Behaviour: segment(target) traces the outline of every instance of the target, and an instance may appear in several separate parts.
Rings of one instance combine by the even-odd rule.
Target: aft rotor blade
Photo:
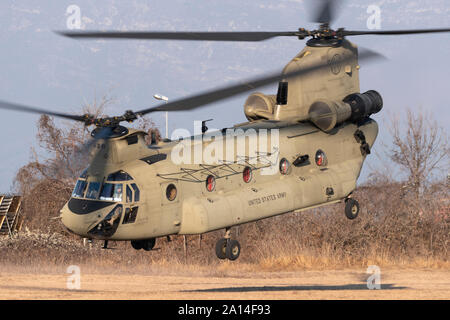
[[[335,7],[335,3],[331,0],[315,0],[316,11],[314,15],[313,21],[319,23],[331,23],[334,19],[335,14],[336,10]]]
[[[62,113],[27,106],[8,102],[2,101],[0,101],[0,109],[1,109],[24,112],[31,113],[46,115],[53,116],[66,119],[83,122],[87,121],[86,120],[86,118],[82,116]]]
[[[443,29],[422,29],[400,30],[387,30],[385,31],[381,30],[361,31],[357,31],[343,30],[342,32],[342,36],[368,35],[401,35],[416,34],[437,33],[450,32],[450,28],[445,28]]]
[[[285,74],[281,74],[279,71],[266,76],[254,79],[238,84],[207,92],[171,102],[155,107],[135,112],[138,115],[144,115],[148,113],[160,111],[183,111],[192,110],[214,102],[220,101],[239,94],[254,90],[261,87],[283,80],[287,80],[294,77],[303,76],[322,69],[331,67],[328,63],[322,63]],[[382,58],[383,56],[375,52],[367,50],[364,50],[359,56],[359,61],[365,61],[377,58]],[[353,57],[349,57],[342,60],[339,62],[343,64],[353,59]]]
[[[158,40],[180,40],[203,41],[248,41],[252,42],[268,40],[269,39],[280,36],[299,36],[301,32],[297,31],[291,32],[158,32],[136,31],[86,31],[84,32],[62,31],[57,33],[64,36],[72,38],[99,38],[122,39]]]

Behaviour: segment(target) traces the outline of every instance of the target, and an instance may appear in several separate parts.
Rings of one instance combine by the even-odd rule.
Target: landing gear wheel
[[[150,251],[154,248],[156,241],[155,237],[150,239],[144,240],[142,242],[142,248],[146,251]]]
[[[216,252],[217,257],[220,259],[226,259],[226,257],[227,239],[223,238],[217,241],[215,250]]]
[[[142,241],[137,240],[133,240],[131,241],[131,245],[135,250],[139,250],[143,248],[142,243]]]
[[[240,253],[240,245],[238,241],[229,239],[227,244],[226,247],[226,257],[230,260],[232,261],[237,259],[239,257]]]
[[[359,205],[358,201],[355,200],[351,198],[350,198],[346,200],[345,210],[345,214],[348,219],[352,220],[356,218],[358,216],[360,208]]]

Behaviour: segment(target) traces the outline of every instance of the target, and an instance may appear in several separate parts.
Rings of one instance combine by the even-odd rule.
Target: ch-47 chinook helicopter
[[[231,238],[230,227],[290,212],[343,201],[347,218],[354,219],[359,213],[359,204],[352,196],[364,161],[375,141],[378,131],[377,123],[370,116],[380,111],[383,103],[380,94],[373,90],[360,94],[359,77],[359,62],[379,57],[376,53],[368,51],[358,53],[357,46],[347,40],[347,36],[366,35],[387,35],[446,32],[450,29],[384,31],[352,31],[329,28],[333,13],[331,1],[323,1],[315,21],[320,23],[319,30],[301,30],[289,32],[62,32],[63,35],[75,38],[105,38],[234,41],[261,41],[280,36],[292,36],[301,39],[309,38],[304,49],[287,64],[283,71],[230,86],[138,111],[126,111],[122,116],[97,118],[90,115],[72,115],[0,101],[0,108],[49,115],[82,122],[87,126],[97,126],[92,132],[95,144],[90,165],[79,178],[71,197],[61,211],[62,224],[72,232],[87,238],[129,241],[134,249],[152,250],[156,238],[174,235],[200,234],[224,228],[225,236],[216,243],[216,256],[221,259],[236,260],[241,252],[239,242]],[[195,147],[206,148],[213,142],[202,138],[208,134],[204,129],[198,136],[146,146],[144,139],[147,133],[122,126],[121,122],[132,122],[140,117],[153,112],[190,110],[277,82],[280,86],[276,95],[252,94],[247,99],[243,110],[249,122],[236,125],[231,129],[253,130],[258,134],[264,131],[272,142],[276,131],[278,143],[275,149],[267,141],[266,152],[255,153],[248,144],[240,152],[234,143],[240,136],[233,136],[231,145],[225,144],[219,148],[224,154],[233,149],[232,158],[213,164],[201,163],[177,163],[174,159],[174,149],[187,141],[193,142],[183,150],[192,159]],[[263,174],[263,170],[276,167],[272,174]],[[225,136],[226,129],[218,132]]]

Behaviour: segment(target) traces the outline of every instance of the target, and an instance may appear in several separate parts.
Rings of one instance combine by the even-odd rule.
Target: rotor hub
[[[128,134],[129,130],[127,128],[123,126],[117,125],[118,126],[110,127],[98,127],[94,129],[91,133],[91,136],[95,139],[108,139],[120,137],[125,135]]]

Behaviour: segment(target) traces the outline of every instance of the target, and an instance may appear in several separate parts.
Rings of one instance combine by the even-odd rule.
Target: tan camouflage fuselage
[[[257,132],[262,129],[268,129],[270,139],[270,129],[279,129],[279,146],[275,165],[277,169],[281,159],[286,159],[291,165],[288,173],[262,174],[261,166],[255,165],[250,183],[244,182],[242,173],[246,165],[238,162],[244,156],[249,156],[252,150],[247,146],[245,154],[235,154],[231,167],[226,175],[219,164],[206,168],[200,164],[176,164],[172,158],[172,150],[180,141],[174,141],[148,147],[144,140],[145,132],[129,129],[128,133],[120,137],[97,141],[94,158],[88,170],[87,182],[92,181],[104,182],[109,174],[121,170],[129,174],[134,179],[123,184],[136,184],[140,191],[139,201],[134,201],[134,197],[128,202],[124,199],[120,203],[124,208],[116,224],[115,231],[109,236],[96,236],[102,239],[125,240],[147,239],[176,234],[200,234],[294,211],[341,201],[350,195],[355,188],[366,155],[361,150],[361,143],[354,137],[357,130],[362,131],[369,148],[373,145],[378,133],[377,123],[369,118],[358,124],[344,120],[338,121],[333,129],[325,132],[308,121],[308,111],[313,102],[319,99],[340,101],[350,94],[359,92],[359,70],[356,47],[346,40],[338,47],[307,47],[286,66],[285,72],[324,60],[329,61],[330,69],[289,81],[288,105],[275,106],[259,113],[251,110],[253,118],[251,122],[236,126],[244,130],[252,128]],[[87,233],[106,217],[117,206],[117,202],[99,200],[71,199],[62,210],[62,222],[69,230],[83,237],[96,237]],[[327,155],[327,165],[318,166],[313,158],[319,149]],[[138,208],[134,222],[124,223],[126,208]],[[216,176],[214,191],[207,191],[205,181],[208,175]],[[170,202],[166,193],[170,183],[177,188],[176,198]],[[345,66],[338,63],[341,55],[354,55],[354,61]],[[309,160],[298,166],[293,165],[296,159],[307,154]],[[145,161],[148,157],[165,153],[165,159],[156,157],[159,161]],[[199,142],[205,148],[210,142]],[[130,144],[130,137],[138,137]],[[224,154],[228,146],[224,145]]]

